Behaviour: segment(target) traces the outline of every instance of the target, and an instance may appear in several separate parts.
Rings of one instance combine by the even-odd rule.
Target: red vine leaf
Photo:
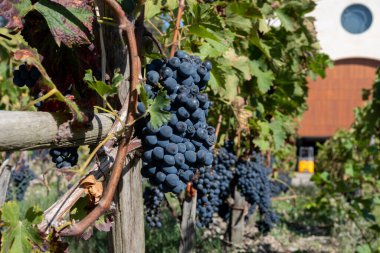
[[[92,1],[86,0],[78,0],[74,1],[62,0],[55,0],[51,1],[45,0],[41,0],[35,4],[35,9],[44,17],[55,40],[59,46],[61,42],[70,47],[74,45],[90,44],[90,40],[92,36],[92,25],[94,17],[91,4]]]
[[[7,28],[14,31],[18,31],[22,29],[23,25],[19,11],[17,8],[19,6],[25,8],[26,8],[27,5],[31,5],[30,1],[21,1],[22,3],[17,4],[10,0],[0,0],[0,16],[2,16],[8,21],[6,27]]]

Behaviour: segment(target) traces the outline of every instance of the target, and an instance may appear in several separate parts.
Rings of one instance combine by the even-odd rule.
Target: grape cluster
[[[76,165],[78,161],[78,147],[71,147],[69,148],[57,148],[51,149],[49,153],[51,156],[53,161],[58,169],[72,167]]]
[[[232,149],[233,145],[231,145],[229,141],[226,141],[224,147],[218,149],[218,153],[214,156],[213,169],[219,177],[220,197],[223,201],[230,195],[230,185],[233,178],[233,173],[232,169],[237,161],[237,158]]]
[[[7,201],[14,199],[18,200],[19,201],[23,200],[24,198],[25,193],[29,185],[31,180],[32,180],[36,177],[34,173],[30,168],[28,164],[27,165],[25,160],[23,163],[18,169],[12,171],[11,173],[10,184],[8,188],[7,195],[6,197]]]
[[[282,193],[286,193],[289,189],[290,184],[291,186],[291,179],[288,173],[279,173],[278,178],[278,180],[270,180],[271,197],[276,197],[280,195]]]
[[[162,191],[161,191],[156,187],[152,188],[148,187],[144,190],[143,198],[144,196],[144,210],[148,226],[154,228],[154,227],[161,228],[162,224],[159,216],[160,212],[159,208],[161,203],[164,199],[164,195]]]
[[[197,221],[197,227],[208,227],[212,220],[213,214],[218,211],[218,207],[219,207],[221,203],[221,199],[219,197],[220,192],[219,185],[219,179],[218,175],[206,169],[202,168],[199,172],[199,176],[193,185],[197,192],[197,208],[196,208],[198,220]]]
[[[264,158],[259,155],[254,155],[253,159],[248,161],[240,160],[237,162],[236,167],[237,185],[239,190],[245,198],[247,202],[251,205],[250,213],[253,213],[257,206],[260,214],[260,219],[257,224],[260,232],[267,233],[273,226],[273,224],[277,222],[277,215],[273,211],[271,207],[271,195],[270,183],[268,177],[271,171],[263,165],[264,163]]]
[[[0,28],[5,27],[7,25],[8,21],[5,17],[0,15]]]
[[[41,74],[38,69],[34,66],[30,68],[26,67],[28,66],[24,64],[19,67],[19,69],[14,71],[13,74],[13,83],[19,87],[22,87],[26,85],[29,88],[35,85],[38,79],[40,78]]]
[[[147,118],[142,132],[143,148],[144,149],[142,174],[150,180],[151,184],[158,186],[164,192],[180,193],[192,179],[197,169],[211,169],[213,158],[211,147],[216,143],[215,129],[206,123],[206,119],[211,103],[203,92],[210,77],[210,71],[213,65],[208,61],[202,62],[198,56],[191,56],[182,51],[176,51],[175,56],[166,62],[162,60],[153,60],[147,67],[147,82],[144,87],[150,99],[157,96],[160,89],[166,91],[171,104],[163,109],[171,113],[171,117],[169,121],[157,129],[153,128]],[[138,113],[143,114],[146,109],[141,101],[138,105]]]

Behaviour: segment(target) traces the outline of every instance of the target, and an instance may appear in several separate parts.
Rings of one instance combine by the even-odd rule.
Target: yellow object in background
[[[298,172],[302,173],[306,172],[310,173],[314,173],[314,148],[312,147],[300,147],[300,149],[298,161]]]
[[[304,172],[313,173],[314,173],[314,161],[306,160],[300,160],[298,163],[298,171],[302,173]]]

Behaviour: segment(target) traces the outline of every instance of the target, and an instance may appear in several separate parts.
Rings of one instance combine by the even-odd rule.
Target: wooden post
[[[132,161],[131,165],[127,165],[123,172],[122,179],[119,183],[114,199],[116,204],[116,209],[114,214],[115,220],[112,230],[111,239],[109,245],[109,251],[116,253],[145,253],[144,216],[141,171],[141,160],[137,163]],[[128,45],[124,43],[125,36],[118,27],[110,26],[103,26],[104,36],[104,52],[102,52],[102,58],[106,58],[106,68],[110,74],[118,68],[125,78],[118,88],[119,101],[123,102],[130,92],[131,82],[131,69],[128,52]],[[97,1],[100,13],[100,15],[117,19],[114,12],[109,9],[109,6],[104,4],[104,1]],[[127,156],[127,164],[130,160]]]
[[[244,219],[245,201],[244,197],[240,194],[236,187],[235,186],[234,193],[234,204],[232,209],[232,213],[229,226],[230,226],[230,234],[229,239],[231,244],[229,246],[229,252],[232,251],[237,251],[240,247],[242,245],[244,234]]]
[[[179,252],[182,253],[190,253],[195,252],[195,248],[196,234],[195,227],[196,209],[197,195],[195,191],[195,196],[191,197],[186,197],[185,201],[184,201],[182,210],[181,231],[181,238]]]
[[[145,252],[144,214],[142,193],[141,166],[141,159],[137,162],[127,158],[127,164],[130,160],[130,163],[126,166],[124,175],[118,186],[118,193],[114,198],[116,205],[115,219],[112,231],[112,245],[109,245],[111,252],[118,253],[141,253]]]
[[[10,153],[7,152],[4,160],[0,166],[0,208],[5,203],[7,192],[9,185],[11,174],[12,167],[10,164],[11,157]]]

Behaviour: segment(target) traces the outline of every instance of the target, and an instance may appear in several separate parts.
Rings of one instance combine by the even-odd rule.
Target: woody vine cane
[[[59,235],[64,236],[76,236],[80,235],[106,211],[109,209],[124,167],[127,154],[128,154],[128,148],[132,135],[132,126],[135,120],[135,114],[137,106],[137,87],[139,80],[140,59],[139,58],[134,28],[133,24],[129,21],[121,7],[115,0],[106,0],[104,1],[117,16],[119,27],[125,34],[127,38],[130,67],[130,83],[129,96],[124,100],[123,109],[128,111],[126,123],[126,130],[120,141],[116,157],[109,182],[103,195],[97,206],[83,219],[69,228],[59,231]]]

